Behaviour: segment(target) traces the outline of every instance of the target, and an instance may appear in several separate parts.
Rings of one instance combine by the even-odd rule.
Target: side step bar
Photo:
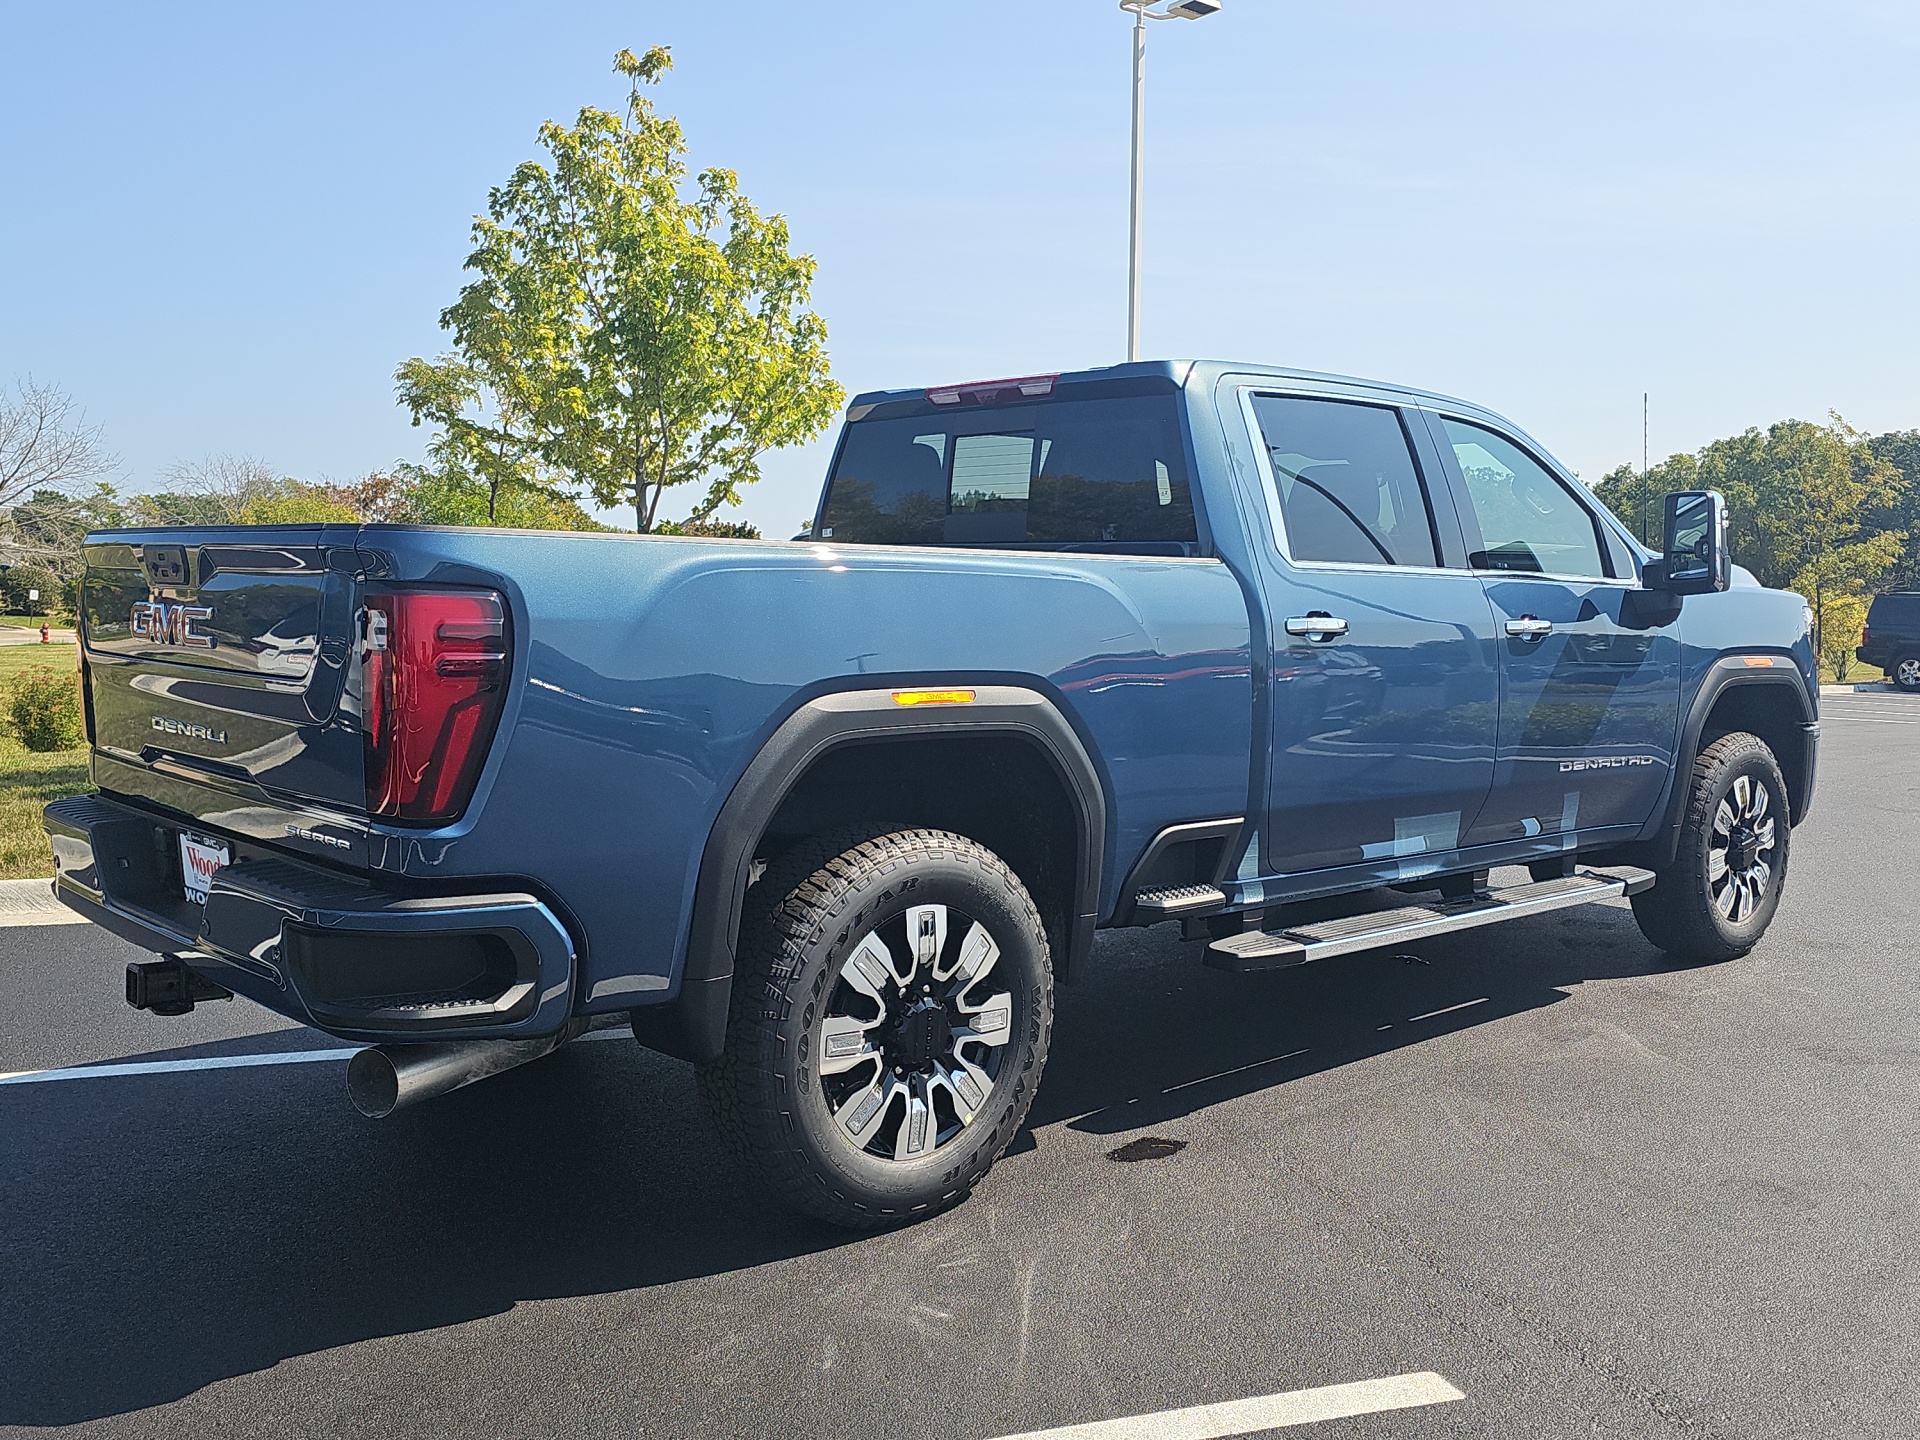
[[[1251,931],[1212,941],[1204,960],[1210,966],[1236,972],[1276,969],[1388,945],[1408,943],[1451,932],[1644,891],[1652,887],[1656,876],[1650,871],[1629,867],[1614,867],[1516,886],[1457,901],[1442,901],[1325,921],[1276,932]]]
[[[1218,909],[1227,903],[1227,895],[1216,886],[1208,884],[1195,884],[1140,892],[1134,898],[1135,917],[1142,920],[1166,919]]]

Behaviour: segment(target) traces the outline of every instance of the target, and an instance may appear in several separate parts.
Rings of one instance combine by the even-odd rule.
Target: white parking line
[[[0,1074],[0,1085],[30,1084],[100,1078],[106,1078],[347,1060],[361,1047],[347,1048],[286,1052],[167,1061],[118,1063]]]
[[[1334,1419],[1440,1404],[1463,1399],[1465,1394],[1435,1372],[1416,1372],[1403,1375],[1309,1389],[1006,1436],[997,1440],[1219,1440]]]
[[[1490,996],[1476,999],[1449,1006],[1409,1018],[1407,1024],[1447,1015],[1487,1003]]]
[[[365,1046],[163,1061],[98,1064],[52,1069],[0,1073],[0,1086],[269,1066],[346,1061]],[[629,1032],[621,1027],[593,1030],[568,1043],[576,1044],[592,1040],[629,1038]]]

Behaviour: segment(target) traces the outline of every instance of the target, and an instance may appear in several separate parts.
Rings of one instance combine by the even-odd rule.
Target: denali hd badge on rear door
[[[158,644],[200,648],[214,648],[214,638],[194,629],[194,622],[211,619],[213,608],[205,606],[176,604],[155,601],[135,603],[131,609],[130,621],[133,634]]]

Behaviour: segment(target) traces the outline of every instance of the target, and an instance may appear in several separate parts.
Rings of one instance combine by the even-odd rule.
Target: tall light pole
[[[1198,19],[1220,12],[1224,0],[1174,0],[1160,9],[1152,8],[1162,0],[1120,0],[1120,8],[1134,14],[1133,46],[1131,185],[1129,216],[1129,286],[1127,340],[1127,360],[1138,360],[1142,233],[1145,34],[1147,20]]]

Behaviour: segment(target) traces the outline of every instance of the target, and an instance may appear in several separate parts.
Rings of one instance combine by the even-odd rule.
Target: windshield
[[[1174,396],[1170,394],[968,409],[951,414],[855,421],[849,426],[831,479],[818,536],[840,543],[981,546],[1151,554],[1198,554],[1197,531]]]

